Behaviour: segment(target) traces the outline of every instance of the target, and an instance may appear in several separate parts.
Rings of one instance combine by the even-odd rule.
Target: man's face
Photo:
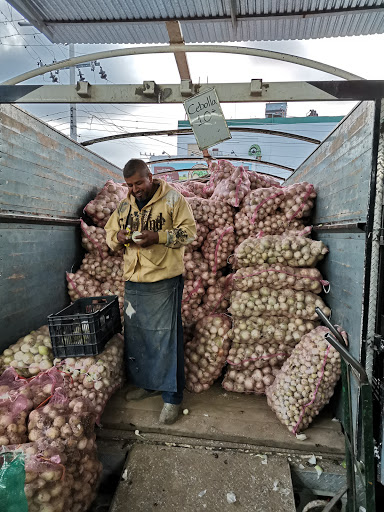
[[[152,174],[150,173],[147,175],[137,172],[134,175],[128,178],[125,178],[125,182],[128,184],[129,193],[132,193],[135,198],[142,201],[148,199],[151,193],[152,189]]]

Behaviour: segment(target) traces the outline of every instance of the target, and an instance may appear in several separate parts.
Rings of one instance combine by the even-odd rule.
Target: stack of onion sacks
[[[92,277],[89,273],[79,269],[76,273],[71,273],[67,272],[66,277],[68,284],[68,292],[70,297],[73,302],[78,299],[84,297],[93,297],[102,295],[100,287],[100,282],[96,279]]]
[[[214,315],[205,317],[196,323],[195,335],[192,341],[186,343],[185,348],[185,365],[186,387],[189,391],[198,393],[208,389],[220,375],[225,364],[228,354],[230,346],[228,335],[231,325],[231,319],[224,315]]]
[[[88,252],[93,253],[98,253],[102,259],[106,258],[109,254],[109,248],[106,242],[106,231],[102,228],[94,226],[89,226],[81,219],[82,241],[82,245]]]
[[[127,195],[128,190],[126,184],[121,184],[113,182],[113,180],[108,180],[101,191],[97,195],[94,200],[92,200],[85,206],[84,210],[98,227],[104,227],[109,219],[111,215],[118,205]]]
[[[208,262],[211,269],[215,274],[217,270],[224,268],[228,264],[228,259],[235,249],[236,240],[235,242],[234,227],[231,225],[221,228],[217,228],[209,233],[201,249],[203,255]]]
[[[341,374],[341,364],[339,352],[326,341],[325,336],[329,331],[326,327],[318,327],[303,337],[283,366],[274,383],[266,392],[268,403],[283,425],[286,425],[290,432],[295,434],[307,428],[320,411],[329,401],[334,392],[335,386]],[[345,339],[346,335],[342,333]]]
[[[245,197],[250,191],[250,181],[247,173],[242,166],[240,166],[234,170],[232,174],[227,178],[221,181],[217,184],[213,194],[212,195],[212,199],[226,202],[228,205],[235,207],[239,207]]]
[[[223,227],[227,224],[233,224],[234,210],[231,206],[221,201],[215,201],[211,199],[204,199],[197,197],[190,198],[186,198],[191,208],[196,222],[203,224],[211,230],[217,228]]]
[[[70,381],[68,385],[67,395],[70,400],[76,398],[85,398],[93,404],[97,417],[98,422],[107,402],[113,393],[122,385],[124,376],[123,363],[123,342],[120,335],[115,335],[106,345],[103,351],[96,356],[88,357],[69,358],[54,361],[60,370],[70,377]]]

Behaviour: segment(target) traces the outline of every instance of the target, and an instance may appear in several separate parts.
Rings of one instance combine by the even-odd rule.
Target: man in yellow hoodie
[[[128,187],[128,195],[119,205],[106,224],[107,243],[112,250],[117,250],[125,246],[124,255],[124,277],[126,281],[124,312],[125,363],[128,380],[139,388],[126,394],[126,400],[139,400],[162,393],[164,405],[160,415],[160,422],[170,424],[176,421],[183,397],[184,377],[183,333],[181,318],[181,303],[184,283],[182,276],[184,268],[183,260],[185,247],[196,238],[196,227],[191,209],[183,196],[161,179],[154,179],[146,163],[138,159],[132,159],[125,165],[123,173]]]

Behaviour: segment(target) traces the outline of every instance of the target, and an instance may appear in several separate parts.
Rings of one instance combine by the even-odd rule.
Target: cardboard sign
[[[203,150],[215,145],[218,143],[231,138],[229,130],[221,108],[217,94],[214,87],[201,93],[185,101],[184,105],[189,121],[194,133],[197,142],[200,149]]]

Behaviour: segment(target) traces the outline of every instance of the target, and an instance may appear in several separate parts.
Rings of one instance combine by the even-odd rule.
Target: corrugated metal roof
[[[8,0],[14,7],[53,42],[68,43],[169,43],[165,21],[174,20],[180,21],[185,43],[203,43],[245,41],[258,41],[304,39],[384,33],[384,0],[236,0],[236,23],[231,17],[231,0],[116,0],[110,1],[96,0]]]

